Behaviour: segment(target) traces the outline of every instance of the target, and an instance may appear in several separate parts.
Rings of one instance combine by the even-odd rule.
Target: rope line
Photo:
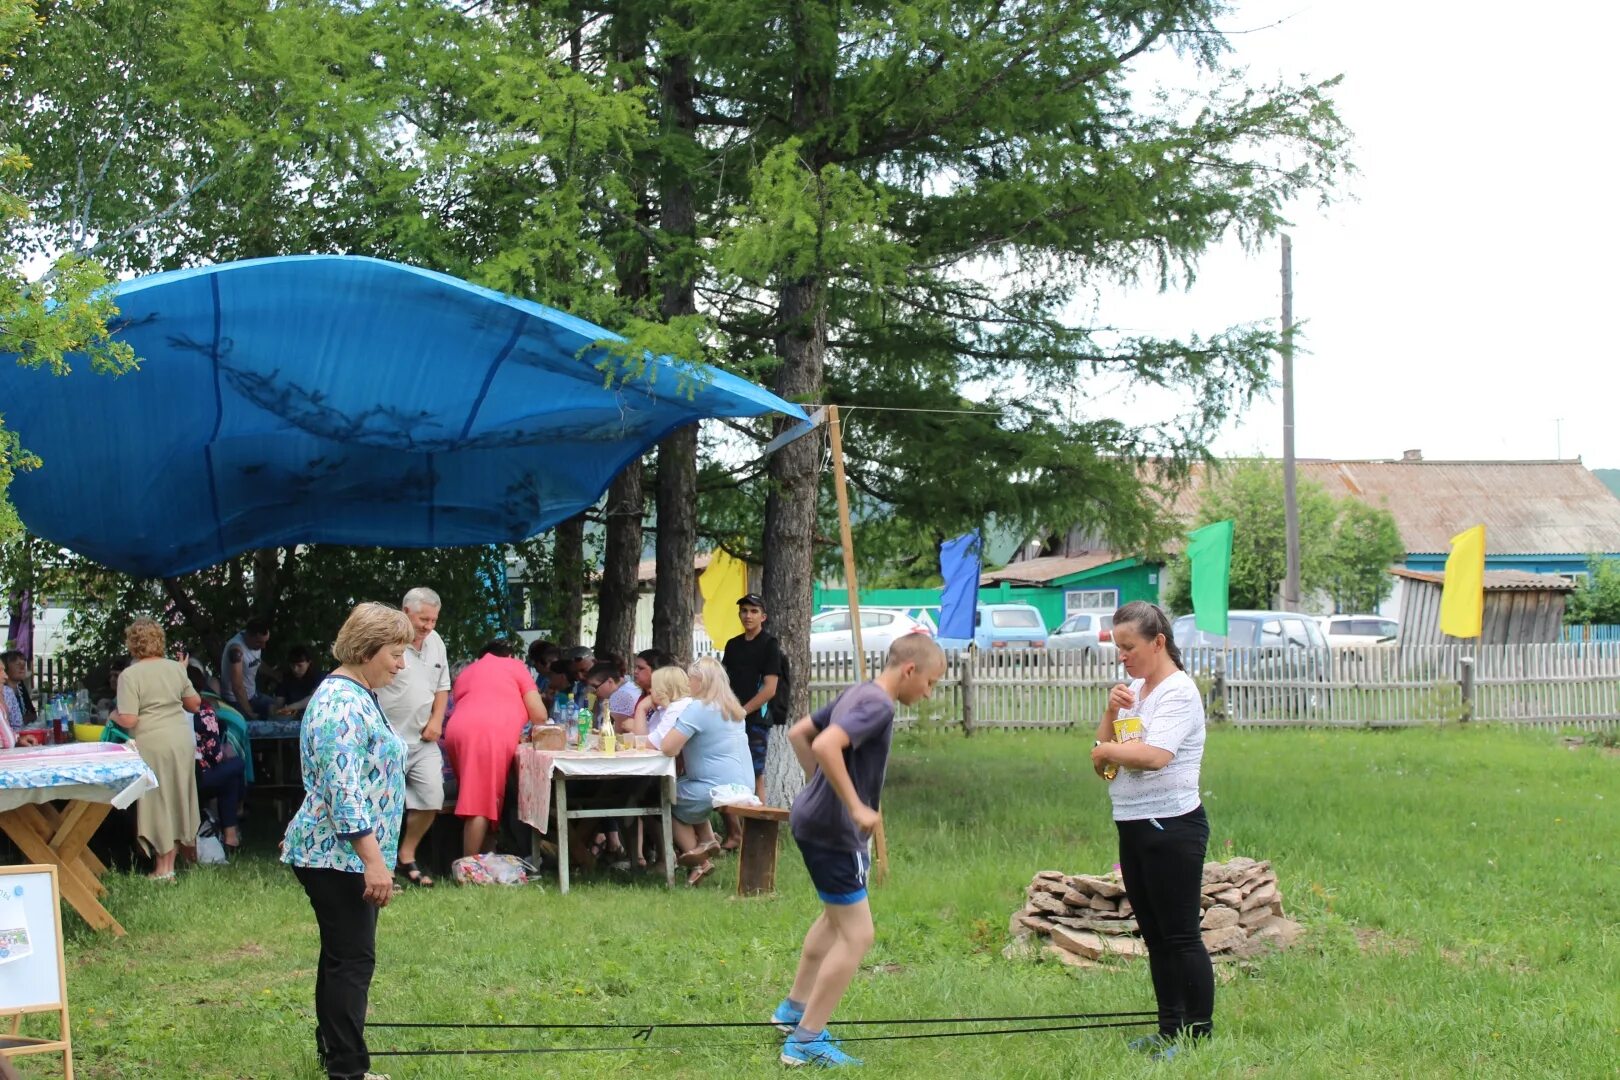
[[[371,1050],[372,1057],[495,1056],[606,1052],[615,1053],[646,1051],[681,1052],[688,1048],[672,1045],[655,1045],[643,1040],[639,1045],[583,1047],[481,1048],[452,1049]],[[945,1032],[840,1037],[839,1042],[905,1041],[923,1039],[999,1036],[1142,1027],[1157,1023],[1155,1018],[1117,1022]],[[708,1045],[705,1049],[755,1049],[758,1043],[734,1042]],[[634,1038],[649,1040],[657,1025],[641,1029]],[[970,1021],[950,1020],[946,1021],[887,1021],[887,1023],[957,1023]],[[761,1025],[745,1024],[688,1025],[693,1026],[752,1027]],[[554,1025],[560,1027],[622,1027],[627,1025]],[[886,1021],[847,1021],[843,1023],[882,1023]],[[1028,1016],[1008,1019],[1033,1019]]]
[[[776,1027],[773,1021],[610,1023],[514,1023],[474,1022],[377,1022],[367,1021],[366,1028],[431,1029],[553,1030],[622,1030],[643,1031],[660,1029],[745,1028]],[[1123,1012],[1088,1012],[1084,1013],[945,1018],[838,1020],[838,1027],[871,1026],[930,1025],[960,1023],[1001,1023],[1035,1021],[1158,1017],[1157,1011],[1127,1011]]]

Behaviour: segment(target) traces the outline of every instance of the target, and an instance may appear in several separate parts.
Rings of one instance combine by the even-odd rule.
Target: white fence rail
[[[1548,645],[1384,647],[1359,650],[1188,649],[1182,659],[1204,690],[1210,713],[1242,726],[1398,726],[1470,719],[1532,726],[1598,728],[1620,725],[1620,641]],[[1102,712],[1108,690],[1125,676],[1113,659],[1080,652],[1031,650],[949,653],[947,671],[932,700],[902,713],[902,721],[993,728],[1063,728],[1077,726],[1089,731]],[[852,655],[813,655],[808,681],[813,709],[857,679]],[[883,657],[871,655],[867,670],[877,671]]]

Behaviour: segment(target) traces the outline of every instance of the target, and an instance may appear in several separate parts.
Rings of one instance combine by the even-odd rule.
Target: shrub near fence
[[[1469,719],[1538,726],[1596,728],[1620,725],[1620,642],[1552,645],[1379,647],[1333,650],[1185,649],[1186,666],[1204,690],[1211,718],[1246,726],[1398,726]],[[1126,676],[1112,658],[1074,651],[990,650],[948,652],[947,671],[932,700],[899,712],[901,724],[939,724],[991,728],[1079,728],[1089,733],[1102,712],[1109,688]],[[857,680],[853,655],[816,654],[810,662],[809,687],[813,710]],[[884,658],[875,652],[868,659],[868,674],[878,670]]]
[[[84,673],[75,668],[71,668],[61,659],[54,657],[36,657],[33,662],[33,687],[36,694],[72,693],[84,686]]]

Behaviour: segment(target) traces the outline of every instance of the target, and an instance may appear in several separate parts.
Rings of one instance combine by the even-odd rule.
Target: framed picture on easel
[[[10,1059],[23,1055],[61,1052],[65,1080],[73,1079],[73,1070],[57,872],[53,865],[0,866],[0,1076],[10,1073]],[[21,1026],[24,1014],[54,1012],[59,1015],[59,1035],[56,1039],[22,1036]]]

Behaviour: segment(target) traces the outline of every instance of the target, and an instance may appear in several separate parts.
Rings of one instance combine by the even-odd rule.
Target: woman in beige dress
[[[202,704],[182,664],[166,658],[164,631],[151,619],[138,619],[125,632],[126,647],[134,662],[119,675],[117,685],[116,723],[132,735],[137,750],[158,779],[159,788],[144,795],[136,804],[138,842],[155,863],[151,879],[172,881],[178,844],[194,845],[199,825],[199,807],[194,764],[196,750],[193,727],[187,712],[195,712]]]

